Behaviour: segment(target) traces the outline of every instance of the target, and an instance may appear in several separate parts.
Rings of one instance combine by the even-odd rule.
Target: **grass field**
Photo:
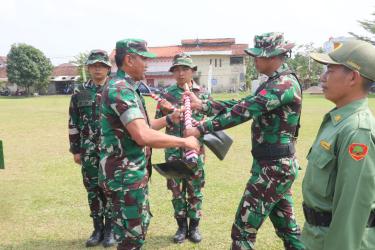
[[[86,192],[83,185],[79,166],[74,164],[68,149],[67,113],[69,100],[69,96],[48,96],[29,98],[0,98],[0,137],[4,145],[6,170],[0,170],[0,249],[85,249],[84,244],[92,229],[86,197]],[[234,144],[224,161],[218,161],[210,151],[207,155],[205,197],[203,208],[204,216],[201,223],[201,230],[204,240],[198,245],[187,242],[177,246],[171,241],[176,229],[171,202],[171,195],[166,188],[166,181],[155,171],[150,184],[151,206],[153,216],[144,249],[228,249],[230,244],[230,232],[236,209],[248,178],[252,160],[250,156],[250,123],[227,130],[234,140]],[[305,156],[315,136],[323,115],[334,106],[321,96],[304,96],[302,126],[296,152],[302,166],[306,166]],[[256,246],[258,250],[271,250],[282,249],[282,243],[277,237],[268,219],[259,232]],[[303,225],[301,184],[304,173],[303,169],[293,187],[298,224]],[[162,162],[162,150],[154,150],[153,162]],[[153,117],[155,103],[147,98],[148,109]],[[219,98],[240,98],[239,94],[215,96]],[[375,98],[370,98],[370,106],[375,112]]]

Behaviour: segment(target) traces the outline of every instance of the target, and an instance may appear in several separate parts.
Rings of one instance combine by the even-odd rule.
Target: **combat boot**
[[[190,219],[189,226],[189,238],[192,242],[197,243],[201,241],[202,239],[201,235],[198,228],[199,224],[199,219]]]
[[[103,240],[104,234],[104,229],[103,218],[101,217],[97,217],[93,219],[94,230],[92,234],[88,240],[86,242],[86,247],[90,247],[98,245]]]
[[[176,220],[178,225],[178,229],[175,234],[173,239],[175,243],[181,243],[186,239],[188,228],[187,222],[187,218],[177,218]]]
[[[105,219],[104,234],[104,238],[102,243],[105,248],[108,247],[114,246],[116,243],[115,239],[114,238],[112,223],[112,219],[106,218]]]

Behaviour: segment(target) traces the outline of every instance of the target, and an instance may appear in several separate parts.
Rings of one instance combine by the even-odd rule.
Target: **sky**
[[[110,51],[114,48],[116,41],[125,38],[141,38],[146,40],[149,46],[163,46],[180,44],[181,39],[228,38],[235,38],[237,43],[245,43],[252,47],[254,35],[272,31],[284,32],[286,39],[294,42],[299,45],[313,42],[315,46],[319,47],[331,37],[348,36],[350,31],[360,34],[368,35],[357,22],[366,19],[374,20],[375,0],[359,0],[355,1],[341,0],[265,0],[261,1],[241,0],[226,1],[196,0],[185,1],[177,0],[105,0],[2,0],[0,10],[0,56],[7,55],[12,44],[19,43],[26,43],[39,49],[51,60],[54,65],[70,61],[81,52],[87,52],[93,49],[102,49]]]

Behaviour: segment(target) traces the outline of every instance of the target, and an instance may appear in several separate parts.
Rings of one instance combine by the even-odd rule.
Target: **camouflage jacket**
[[[170,102],[173,106],[178,107],[183,106],[183,98],[184,89],[180,88],[176,83],[166,89],[160,96],[161,98],[165,99]],[[183,137],[184,122],[182,119],[179,124],[174,124],[174,126],[166,126],[166,132],[167,134],[179,137]],[[177,158],[183,158],[183,154],[184,150],[180,148],[165,148],[165,160],[172,158],[170,157]],[[201,87],[194,82],[190,90],[198,96],[201,100],[206,100],[210,97],[208,95],[201,92]],[[155,118],[160,118],[166,115],[171,112],[161,108],[158,103],[156,110]],[[204,115],[202,112],[192,111],[192,118],[196,120],[196,121],[200,121],[204,119]],[[199,138],[201,146],[200,154],[204,154],[203,140],[203,136]]]
[[[74,154],[89,154],[93,152],[99,153],[100,125],[100,108],[101,94],[103,87],[101,86],[96,86],[90,79],[89,81],[79,86],[75,91],[71,98],[69,110],[69,130],[70,152]]]
[[[256,147],[261,144],[286,144],[293,141],[300,115],[302,102],[300,85],[294,75],[290,74],[282,74],[290,70],[287,65],[283,64],[280,68],[271,75],[266,82],[261,83],[254,95],[250,95],[238,101],[231,100],[227,101],[208,101],[203,104],[203,110],[209,115],[217,114],[203,123],[200,127],[201,131],[206,133],[232,127],[247,121],[253,118],[252,129],[252,148]]]
[[[130,76],[123,71],[119,70],[116,77],[110,80],[103,90],[101,115],[102,115],[101,123],[102,129],[101,150],[100,154],[101,162],[101,170],[99,174],[99,182],[103,184],[105,188],[114,191],[136,189],[146,186],[149,176],[147,168],[151,156],[151,152],[148,147],[139,146],[126,129],[126,125],[136,119],[144,119],[149,123],[144,100],[137,89],[137,85]]]

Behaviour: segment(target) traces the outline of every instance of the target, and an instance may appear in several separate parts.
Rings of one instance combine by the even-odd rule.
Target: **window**
[[[231,65],[236,64],[243,64],[243,57],[231,57],[230,59],[230,63]]]
[[[215,67],[217,67],[217,59],[215,59]]]
[[[209,65],[212,65],[212,59],[210,59],[210,61]]]
[[[219,64],[221,68],[222,66],[222,59],[219,59]]]

